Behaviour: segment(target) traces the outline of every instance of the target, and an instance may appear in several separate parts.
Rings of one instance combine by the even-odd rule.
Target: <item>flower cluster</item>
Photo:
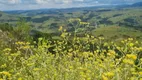
[[[32,44],[28,42],[22,42],[20,41],[15,43],[15,49],[11,48],[5,48],[0,54],[0,80],[141,80],[142,78],[142,46],[141,42],[137,41],[136,42],[133,38],[125,39],[127,40],[118,41],[118,43],[110,41],[110,42],[106,41],[103,37],[94,38],[96,37],[89,35],[86,34],[85,37],[78,37],[72,38],[72,37],[69,32],[68,34],[66,31],[62,31],[61,36],[62,40],[56,40],[54,41],[46,40],[43,38],[39,38],[37,42],[32,42],[35,44]],[[62,30],[62,26],[61,26],[59,30]]]

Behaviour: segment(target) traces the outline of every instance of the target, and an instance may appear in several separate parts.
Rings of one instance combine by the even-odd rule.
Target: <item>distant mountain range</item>
[[[38,15],[42,15],[47,14],[52,15],[56,14],[69,13],[75,12],[80,10],[84,11],[85,10],[89,10],[87,11],[92,10],[96,10],[102,8],[113,9],[111,8],[119,9],[123,8],[136,7],[142,7],[142,2],[138,2],[133,4],[128,4],[114,5],[109,5],[97,6],[87,7],[73,8],[58,9],[44,9],[30,10],[22,10],[8,11],[3,11],[5,12],[0,11],[0,22],[13,22],[17,21],[17,19],[20,15],[24,16],[28,16],[30,17]],[[126,3],[126,0],[120,0],[117,2],[122,2],[125,1]],[[108,2],[112,2],[115,0],[108,0]],[[98,0],[101,1],[105,1],[103,0]],[[140,0],[135,0],[138,1],[142,1]],[[133,0],[129,0],[131,1]],[[118,1],[114,1],[116,2]]]
[[[139,2],[135,3],[131,6],[137,6],[135,7],[139,6],[138,7],[141,6],[142,6],[142,2]]]
[[[133,3],[142,2],[142,0],[97,0],[98,2],[98,3],[111,4],[124,4]]]
[[[142,7],[142,2],[138,2],[133,4],[125,4],[128,0],[118,0],[119,1],[113,0],[108,0],[109,3],[112,3],[112,6],[111,4],[109,5],[102,5],[98,6],[86,7],[72,8],[57,9],[56,8],[52,9],[44,9],[30,10],[19,10],[7,11],[3,11],[9,14],[17,14],[29,16],[32,16],[40,14],[55,14],[61,12],[72,12],[80,10],[93,10],[91,9],[95,10],[93,9],[106,8],[120,8],[135,7]],[[142,0],[129,0],[129,1],[129,2],[140,1]],[[99,0],[97,1],[102,1],[102,2],[105,0]],[[114,5],[114,3],[117,3],[117,5]],[[124,2],[123,4],[121,3]],[[120,3],[122,4],[119,4]]]

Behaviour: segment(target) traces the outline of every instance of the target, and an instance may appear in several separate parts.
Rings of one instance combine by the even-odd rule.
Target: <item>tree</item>
[[[30,41],[31,39],[30,33],[31,29],[28,23],[26,23],[25,19],[21,18],[20,18],[16,25],[16,27],[14,29],[14,34],[13,34],[17,40],[24,41]]]
[[[10,32],[13,31],[13,27],[9,24],[7,23],[3,23],[5,24],[0,24],[0,28],[2,31],[6,31]]]

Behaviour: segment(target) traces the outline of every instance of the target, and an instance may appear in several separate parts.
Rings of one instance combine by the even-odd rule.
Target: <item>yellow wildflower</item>
[[[31,47],[29,46],[24,46],[21,48],[25,49],[29,49]]]
[[[11,74],[9,72],[3,71],[4,72],[0,72],[0,74],[3,74],[7,76],[11,76]]]
[[[83,70],[83,67],[78,67],[79,70]]]
[[[121,43],[125,43],[122,39]]]
[[[128,38],[129,41],[133,41],[133,38]]]
[[[18,80],[22,80],[22,78],[18,78]]]
[[[130,80],[138,80],[136,78],[138,77],[131,77]]]
[[[8,65],[4,64],[0,66],[0,68],[6,68],[7,66]]]
[[[108,72],[104,74],[109,77],[113,77],[114,75],[114,73],[112,72]]]
[[[123,62],[127,64],[134,64],[134,61],[128,59],[124,59]]]
[[[106,76],[102,75],[102,80],[109,80]]]
[[[101,64],[99,64],[97,65],[101,68],[105,68],[105,66]]]
[[[22,45],[26,43],[19,41],[14,44],[18,45]]]
[[[104,40],[104,38],[103,37],[99,37],[98,36],[99,40]]]
[[[58,30],[61,31],[62,31],[63,27],[61,25]]]
[[[38,38],[39,41],[43,40],[43,38]]]
[[[133,43],[129,43],[129,46],[132,47],[135,45]]]
[[[35,64],[33,63],[28,63],[27,66],[33,66]]]
[[[124,40],[124,42],[127,42],[129,40]]]
[[[41,69],[39,68],[34,68],[33,70],[35,71],[39,71]]]
[[[137,75],[139,73],[135,72],[132,72],[133,75]]]
[[[78,21],[80,22],[82,20],[78,18],[72,18],[74,19],[69,19],[69,22]]]
[[[141,48],[140,46],[139,51],[142,51],[142,47]]]
[[[89,52],[83,52],[82,55],[83,53],[83,57],[87,58],[89,56]]]
[[[111,50],[109,50],[108,53],[108,55],[115,55],[115,51]]]
[[[132,68],[129,70],[134,72],[135,70],[135,68]]]
[[[81,20],[82,19],[76,18],[76,20],[80,22]]]
[[[137,56],[133,54],[127,54],[126,57],[130,59],[135,60],[137,59]]]
[[[138,44],[140,42],[136,41],[135,43]]]
[[[81,25],[89,25],[91,23],[85,22],[80,22]]]
[[[141,75],[142,75],[142,71],[138,73],[140,74]]]
[[[108,46],[108,43],[105,42],[103,46]]]
[[[31,44],[29,43],[31,42],[26,42],[27,45]]]
[[[69,69],[73,69],[73,66],[69,66]]]
[[[10,48],[6,48],[2,51],[6,52],[10,52],[12,50]]]
[[[62,32],[61,37],[65,38],[67,36],[65,35],[67,34],[63,33]]]

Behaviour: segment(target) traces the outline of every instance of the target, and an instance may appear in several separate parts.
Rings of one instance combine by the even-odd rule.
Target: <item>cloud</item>
[[[45,4],[48,5],[48,4],[50,5],[50,4],[54,4],[53,7],[57,4],[58,5],[58,4],[61,4],[61,5],[72,4],[73,5],[73,4],[77,4],[80,5],[80,4],[90,4],[90,3],[98,3],[99,1],[102,1],[102,0],[0,0],[0,2],[1,4],[13,4],[16,5],[16,4],[20,4],[23,5],[24,4],[24,5],[27,5],[28,4],[29,5],[29,4],[32,5],[35,4],[35,5],[38,5],[38,4],[42,5],[42,4]],[[104,0],[103,1],[104,1]]]
[[[76,2],[83,2],[85,0],[36,0],[36,3],[43,4],[49,3],[60,4],[68,4]]]
[[[0,3],[3,4],[16,4],[21,3],[21,0],[0,0]]]
[[[21,4],[34,4],[37,3],[33,0],[21,0]]]
[[[125,3],[129,2],[132,3],[140,1],[142,1],[142,0],[0,0],[0,10],[8,10],[21,9],[19,10],[23,9],[21,10],[26,9],[32,9],[47,8],[62,8],[75,7],[90,6],[105,4],[112,4],[123,3],[127,2]]]

